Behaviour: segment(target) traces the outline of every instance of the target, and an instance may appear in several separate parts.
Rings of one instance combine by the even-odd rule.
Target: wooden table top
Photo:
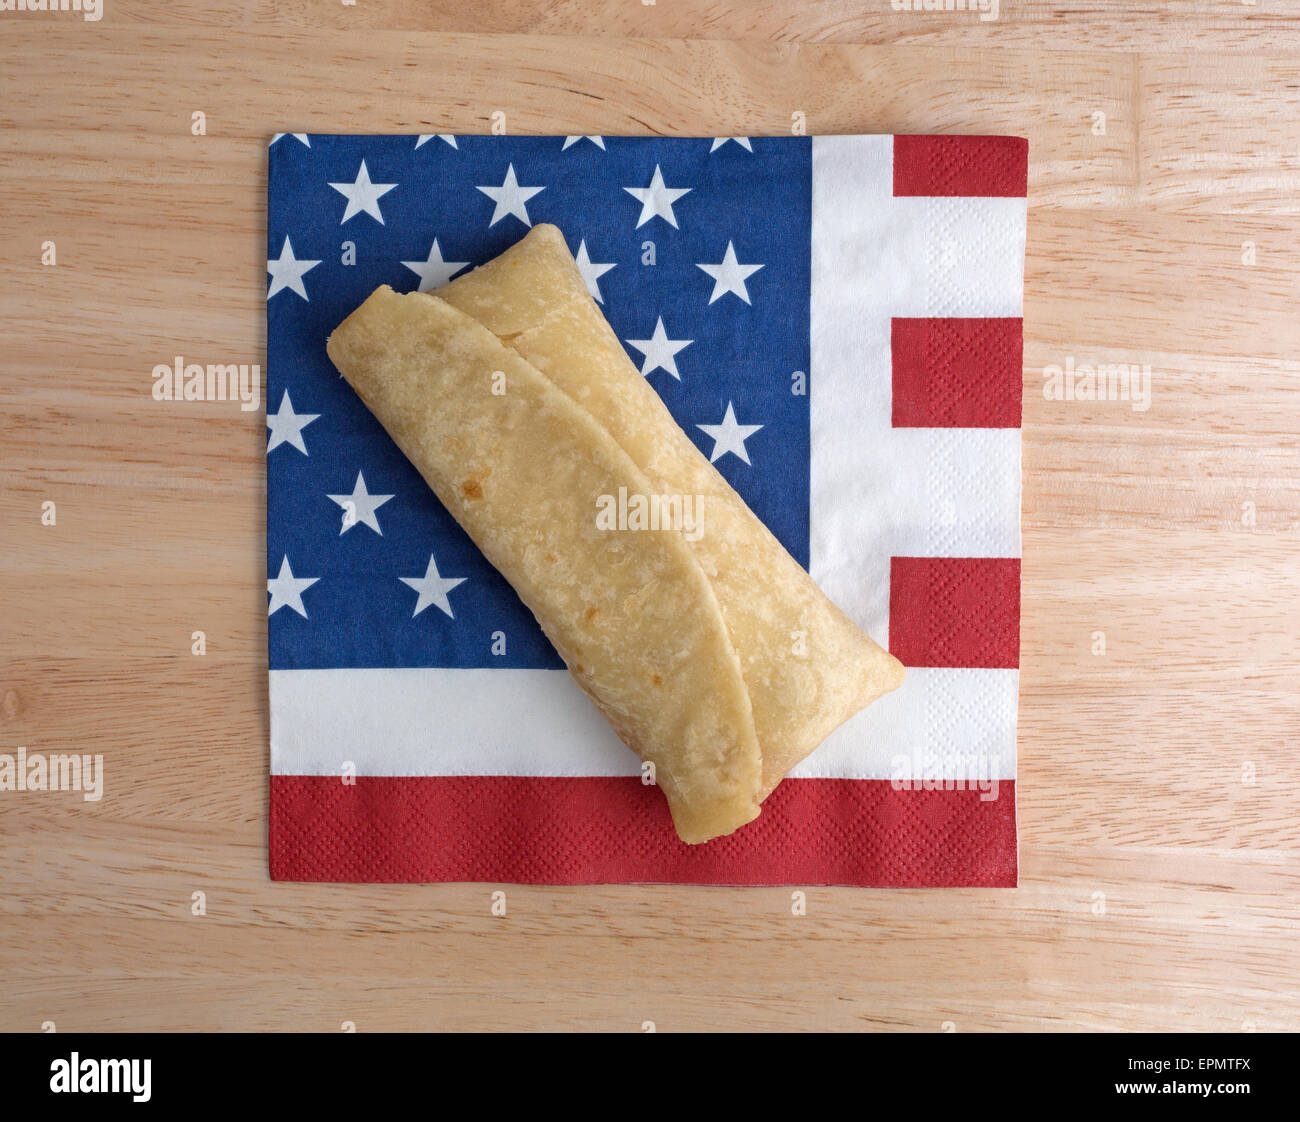
[[[220,5],[106,0],[98,23],[74,13],[0,13],[0,258],[6,297],[0,305],[0,750],[103,752],[113,793],[94,805],[73,794],[0,793],[0,1029],[359,1029],[683,1029],[1258,1030],[1300,1028],[1299,597],[1300,11],[1277,3],[1002,3],[998,20],[846,2],[507,0]],[[518,134],[785,134],[800,111],[810,132],[1006,132],[1030,137],[1030,210],[1025,313],[1024,536],[1020,761],[1021,887],[1016,890],[808,890],[807,916],[791,915],[789,889],[511,887],[506,918],[491,915],[490,885],[350,886],[269,883],[265,847],[267,743],[263,415],[224,404],[154,402],[151,369],[178,354],[263,363],[266,139],[276,131],[477,132],[499,111]],[[1152,406],[1045,400],[1043,368],[1066,360],[1150,363]]]

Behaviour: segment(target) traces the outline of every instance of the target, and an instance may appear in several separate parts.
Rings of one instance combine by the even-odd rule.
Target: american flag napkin
[[[639,882],[890,885],[1015,885],[1017,864],[1015,795],[1019,628],[1022,287],[1026,213],[1027,143],[1010,137],[853,136],[708,139],[282,134],[269,151],[267,538],[271,731],[270,868],[275,879],[340,881]],[[694,848],[677,841],[661,792],[641,784],[639,764],[580,693],[525,608],[442,507],[326,357],[325,338],[377,285],[428,290],[504,251],[540,220],[561,227],[596,301],[678,422],[836,604],[909,668],[905,684],[848,722],[776,789],[757,820],[730,836]]]

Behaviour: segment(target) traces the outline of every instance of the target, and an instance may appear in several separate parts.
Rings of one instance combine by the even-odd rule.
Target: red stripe
[[[894,196],[972,196],[1025,197],[1027,193],[1027,166],[1028,142],[1025,138],[998,136],[931,136],[902,135],[894,137],[893,154]]]
[[[892,422],[894,427],[935,427],[1020,428],[1022,409],[1022,320],[1018,317],[998,318],[893,318],[891,326],[892,386]]]
[[[1020,560],[1015,558],[895,557],[891,559],[889,649],[907,667],[1018,668],[1020,607]]]
[[[269,836],[271,875],[276,880],[363,882],[617,883],[621,882],[897,886],[1015,886],[1017,879],[1015,783],[1003,780],[991,800],[976,790],[896,790],[889,781],[786,779],[767,800],[760,817],[736,833],[701,846],[686,846],[675,837],[662,794],[635,778],[431,777],[362,777],[352,786],[330,776],[271,776]]]

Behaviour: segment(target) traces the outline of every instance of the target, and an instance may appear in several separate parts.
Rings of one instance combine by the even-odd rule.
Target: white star
[[[649,186],[645,188],[627,187],[623,188],[643,205],[636,227],[637,229],[655,217],[663,217],[673,228],[678,228],[672,204],[693,189],[674,189],[666,187],[658,163]]]
[[[532,226],[525,204],[528,200],[546,188],[542,187],[525,187],[519,186],[512,163],[510,164],[502,185],[498,187],[490,186],[480,186],[476,188],[495,202],[495,207],[489,228],[508,215],[513,215],[518,218],[527,226]]]
[[[413,617],[419,614],[431,605],[436,605],[449,617],[454,618],[448,597],[448,592],[464,582],[465,578],[442,578],[437,569],[434,556],[431,554],[425,575],[421,578],[399,578],[403,583],[416,590],[418,594],[417,604],[413,612]]]
[[[471,263],[469,262],[444,261],[437,238],[434,238],[427,261],[402,261],[403,265],[420,276],[419,291],[424,292],[441,286],[449,281],[453,275]]]
[[[340,536],[355,525],[365,524],[382,536],[376,515],[377,509],[395,496],[370,494],[367,490],[362,471],[359,471],[352,493],[348,495],[328,495],[327,497],[344,509],[344,514]]]
[[[345,197],[348,201],[340,225],[360,213],[370,214],[382,225],[384,221],[378,201],[384,195],[395,188],[397,184],[376,184],[371,181],[366,164],[363,158],[356,179],[353,183],[330,183],[329,185]]]
[[[271,277],[271,282],[267,296],[268,300],[280,291],[286,289],[295,292],[305,300],[309,300],[302,278],[306,272],[320,264],[320,260],[298,260],[294,256],[289,237],[286,235],[279,259],[273,260],[268,259],[267,270]]]
[[[732,403],[729,401],[723,420],[719,425],[696,425],[714,440],[715,444],[709,462],[715,462],[722,456],[730,452],[735,454],[747,464],[751,462],[745,447],[745,440],[765,426],[759,425],[741,425],[737,423]]]
[[[417,149],[430,140],[436,138],[443,140],[453,148],[458,150],[458,147],[455,135],[449,134],[429,134],[417,136],[416,147]]]
[[[663,369],[673,377],[680,380],[674,356],[680,351],[691,344],[694,340],[669,340],[660,316],[651,338],[640,340],[626,339],[629,345],[641,351],[645,357],[641,369],[641,375],[647,376],[657,369]]]
[[[266,413],[266,424],[271,430],[267,448],[268,453],[280,445],[287,443],[299,449],[304,454],[308,454],[303,439],[302,430],[321,415],[315,414],[295,414],[291,402],[287,388],[283,394],[277,414]]]
[[[710,151],[710,155],[730,141],[733,141],[746,150],[752,153],[753,149],[749,137],[720,137],[714,139]]]
[[[287,135],[291,136],[295,139],[299,140],[302,144],[310,148],[310,142],[308,134],[294,133],[296,134],[290,134],[277,133],[273,137],[270,143],[272,145]]]
[[[602,136],[566,136],[562,149],[564,151],[583,140],[590,141],[602,150],[605,150],[605,145]]]
[[[765,266],[761,265],[745,265],[738,262],[732,242],[729,241],[723,260],[719,265],[698,264],[697,266],[713,278],[715,283],[709,302],[711,304],[727,293],[734,293],[747,304],[751,303],[745,282],[748,277]]]
[[[593,263],[590,258],[583,239],[580,244],[575,260],[588,290],[597,303],[604,304],[598,285],[598,279],[616,266],[614,263]]]
[[[289,607],[305,618],[309,618],[302,601],[302,592],[317,582],[319,578],[295,578],[285,554],[278,575],[274,578],[268,579],[267,586],[271,597],[268,610],[268,617],[282,607]]]

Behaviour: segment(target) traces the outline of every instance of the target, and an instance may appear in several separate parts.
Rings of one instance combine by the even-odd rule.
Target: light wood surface
[[[0,750],[103,752],[110,793],[94,805],[73,794],[0,794],[0,1029],[290,1029],[592,1029],[687,1029],[1266,1030],[1300,1028],[1298,545],[1300,541],[1300,8],[1276,2],[1012,3],[991,23],[963,13],[898,14],[882,3],[753,4],[732,0],[247,3],[105,1],[104,19],[0,12],[0,406]],[[180,353],[200,361],[264,362],[264,145],[273,131],[475,132],[499,109],[515,133],[784,134],[800,110],[811,132],[1007,132],[1030,136],[1030,213],[1025,320],[1024,563],[1020,789],[1022,886],[1016,891],[809,890],[807,916],[793,916],[786,889],[509,888],[507,917],[490,915],[490,886],[273,886],[266,875],[265,431],[260,411],[152,401],[150,370]],[[1151,363],[1152,408],[1044,400],[1042,368],[1065,360]],[[58,266],[41,266],[42,242],[56,242]],[[207,655],[190,654],[193,631],[207,633]],[[57,526],[41,525],[43,502],[57,503]],[[207,136],[191,135],[193,111],[206,113]],[[192,893],[205,893],[207,916],[191,915]]]

